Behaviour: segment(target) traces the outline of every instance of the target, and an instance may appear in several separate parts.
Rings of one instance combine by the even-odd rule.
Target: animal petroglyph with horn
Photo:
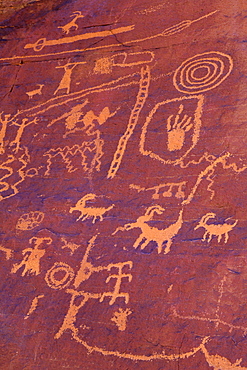
[[[177,235],[183,223],[182,215],[183,213],[183,209],[180,210],[178,218],[176,222],[170,225],[164,229],[157,229],[159,228],[149,226],[147,222],[152,221],[155,213],[160,215],[166,210],[159,205],[149,206],[144,215],[137,218],[136,222],[126,224],[122,227],[117,228],[112,235],[119,231],[128,231],[135,228],[141,228],[141,233],[134,243],[133,247],[138,249],[139,245],[142,251],[149,243],[153,241],[157,243],[158,247],[158,253],[162,253],[163,245],[166,241],[166,246],[163,254],[167,254],[170,250],[173,238]]]
[[[86,202],[91,200],[95,200],[97,197],[96,195],[92,193],[88,193],[77,202],[75,206],[70,208],[69,212],[71,213],[74,211],[78,211],[82,214],[78,217],[76,221],[82,220],[83,221],[91,217],[93,218],[92,224],[93,222],[94,224],[97,218],[97,216],[101,222],[103,219],[103,215],[108,211],[112,209],[115,205],[113,204],[110,206],[106,208],[107,207],[94,207],[86,206]]]
[[[198,224],[194,229],[195,230],[199,229],[197,228],[203,227],[205,230],[202,240],[205,241],[208,235],[208,242],[210,242],[213,236],[217,236],[218,240],[218,242],[220,242],[223,235],[225,236],[225,243],[227,243],[229,237],[228,233],[235,227],[238,222],[238,220],[237,220],[232,224],[227,223],[225,222],[221,224],[207,224],[208,220],[216,217],[216,213],[207,213],[206,215],[202,216],[202,217]],[[226,222],[229,218],[225,220]]]

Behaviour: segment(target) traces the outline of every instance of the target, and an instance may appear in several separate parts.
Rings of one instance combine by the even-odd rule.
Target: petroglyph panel
[[[0,369],[171,370],[230,370],[247,369],[246,335],[247,331],[247,285],[246,222],[247,194],[246,98],[245,11],[243,2],[190,0],[185,3],[154,0],[87,2],[80,0],[51,0],[29,1],[19,0],[1,5],[18,11],[1,23],[0,83],[1,87],[0,132],[0,220],[1,294]]]

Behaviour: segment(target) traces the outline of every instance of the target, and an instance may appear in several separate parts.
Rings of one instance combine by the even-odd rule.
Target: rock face
[[[246,95],[245,81],[246,67],[246,43],[245,8],[243,2],[194,0],[165,2],[140,0],[116,2],[112,0],[86,2],[82,0],[36,1],[1,1],[2,37],[0,63],[1,91],[0,138],[0,218],[1,292],[0,369],[15,369],[154,370],[230,370],[247,369],[246,337],[247,323],[246,206],[247,202]]]

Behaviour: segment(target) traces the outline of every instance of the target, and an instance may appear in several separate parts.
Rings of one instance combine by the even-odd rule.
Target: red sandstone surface
[[[47,1],[6,1],[1,4],[1,45],[0,66],[1,84],[0,145],[0,223],[1,289],[0,370],[32,369],[135,370],[230,370],[247,369],[246,339],[247,327],[246,202],[247,167],[246,130],[246,7],[243,1],[217,0],[209,3],[203,0],[173,1],[114,1],[51,0]]]

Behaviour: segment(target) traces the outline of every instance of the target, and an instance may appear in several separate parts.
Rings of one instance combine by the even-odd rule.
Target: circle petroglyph
[[[67,264],[62,262],[56,262],[51,268],[51,269],[47,271],[45,278],[45,280],[48,286],[53,289],[57,289],[59,290],[64,288],[68,286],[74,277],[74,272],[72,268]]]
[[[173,79],[173,83],[176,89],[181,92],[189,94],[195,94],[204,92],[213,89],[219,85],[228,77],[232,70],[233,66],[232,58],[228,55],[220,52],[207,52],[202,54],[198,54],[184,61],[178,68],[175,72]]]

